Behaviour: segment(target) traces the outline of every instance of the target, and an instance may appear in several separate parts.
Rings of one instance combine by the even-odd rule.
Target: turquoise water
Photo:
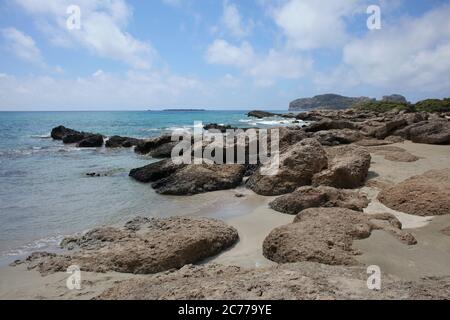
[[[56,126],[63,125],[78,130],[101,133],[107,136],[118,135],[142,138],[158,135],[163,130],[192,127],[194,122],[229,124],[240,127],[255,126],[268,126],[289,122],[285,119],[249,119],[244,111],[208,111],[204,112],[0,112],[0,264],[7,262],[36,250],[45,250],[56,246],[63,236],[86,230],[99,225],[119,223],[137,215],[152,216],[168,216],[192,210],[201,205],[194,198],[188,202],[172,197],[157,195],[150,186],[138,183],[128,177],[129,169],[145,165],[155,160],[135,154],[132,149],[109,150],[104,148],[80,149],[73,146],[64,146],[61,141],[53,141],[49,136],[51,129]],[[93,178],[85,176],[89,172],[109,172],[110,176]]]

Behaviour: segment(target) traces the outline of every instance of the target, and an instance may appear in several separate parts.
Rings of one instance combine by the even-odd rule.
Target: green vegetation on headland
[[[351,107],[359,110],[363,110],[379,112],[400,111],[404,110],[411,112],[450,112],[450,98],[446,98],[442,100],[438,99],[428,99],[420,101],[414,104],[401,102],[387,101],[382,100],[380,101],[373,100],[356,104]]]

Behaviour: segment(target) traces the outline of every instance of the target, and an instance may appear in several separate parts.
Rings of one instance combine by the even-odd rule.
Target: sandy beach
[[[383,156],[372,153],[372,162],[369,174],[369,181],[376,182],[361,188],[362,192],[366,193],[371,201],[365,212],[370,213],[388,212],[394,214],[402,223],[404,228],[411,232],[416,237],[418,245],[409,246],[398,241],[384,231],[374,231],[368,239],[354,241],[354,247],[362,252],[357,258],[364,265],[379,265],[382,271],[396,276],[401,279],[412,280],[427,276],[450,276],[450,237],[439,231],[450,224],[450,215],[436,217],[419,217],[389,209],[375,199],[380,189],[374,186],[399,182],[411,176],[433,169],[441,169],[450,167],[450,149],[446,146],[405,143],[394,144],[421,158],[415,162],[397,162],[386,160]],[[255,268],[270,266],[276,264],[262,255],[262,242],[269,232],[276,227],[292,222],[293,216],[277,212],[269,208],[268,203],[275,197],[265,197],[257,195],[247,189],[239,188],[234,190],[214,192],[195,196],[190,201],[212,202],[211,206],[204,206],[193,215],[200,216],[212,211],[216,217],[231,216],[226,222],[238,230],[240,241],[231,248],[212,258],[205,260],[201,264],[214,263],[251,268]],[[145,276],[111,272],[105,273],[82,272],[82,289],[69,291],[66,287],[67,273],[57,273],[42,277],[36,270],[28,271],[24,265],[15,267],[4,267],[0,269],[0,299],[91,299],[119,281],[135,278],[145,278]],[[238,192],[244,197],[235,197]]]

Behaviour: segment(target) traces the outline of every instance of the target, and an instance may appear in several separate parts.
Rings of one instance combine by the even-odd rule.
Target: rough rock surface
[[[292,193],[278,197],[268,205],[273,209],[277,211],[294,215],[305,209],[313,207],[340,207],[354,210],[361,211],[368,206],[369,201],[365,195],[361,193],[349,190],[341,189],[337,189],[332,187],[320,186],[316,188],[308,186],[304,186],[299,188]]]
[[[172,139],[171,135],[162,135],[157,137],[145,140],[141,140],[136,146],[135,148],[135,152],[141,154],[147,154],[151,151],[164,144],[172,142],[171,139]]]
[[[374,129],[369,132],[369,135],[378,139],[383,139],[389,136],[392,132],[407,125],[407,120],[403,117],[399,117],[399,118],[389,121],[385,122],[380,126]]]
[[[63,140],[64,137],[70,134],[74,134],[79,133],[81,132],[71,129],[67,128],[63,126],[60,126],[53,128],[51,132],[51,137],[55,140]]]
[[[69,265],[78,264],[83,271],[100,272],[114,271],[123,273],[146,274],[156,273],[174,268],[180,268],[185,265],[195,263],[214,255],[231,246],[238,240],[238,234],[235,229],[218,220],[205,218],[176,217],[168,218],[136,218],[128,223],[122,228],[107,227],[94,229],[83,235],[63,239],[62,246],[68,249],[75,249],[72,254],[61,255],[46,253],[34,253],[24,261],[30,269],[36,269],[43,274],[47,274],[60,271],[65,271]]]
[[[274,175],[265,175],[267,166],[260,167],[247,181],[247,186],[255,192],[262,195],[280,195],[294,191],[298,187],[311,184],[311,180],[314,174],[326,167],[327,163],[326,153],[321,144],[315,139],[306,139],[299,142],[280,154],[280,166]]]
[[[250,117],[262,118],[269,117],[278,116],[278,114],[273,113],[265,111],[255,110],[251,111],[247,114]]]
[[[170,142],[161,145],[151,150],[148,154],[150,156],[157,159],[167,158],[171,158],[172,153],[172,149],[177,145],[177,142]]]
[[[313,186],[324,185],[331,186],[337,188],[353,189],[363,185],[367,176],[371,161],[371,155],[363,148],[348,145],[340,147],[331,148],[327,150],[329,160],[327,169],[315,174],[312,180]]]
[[[152,186],[159,194],[176,195],[189,195],[212,191],[229,189],[234,188],[241,184],[246,170],[246,166],[233,164],[229,165],[209,165],[205,164],[199,165],[192,164],[186,166],[167,177],[160,180],[152,184]]]
[[[293,263],[267,268],[247,269],[231,266],[223,266],[212,264],[197,266],[188,265],[177,271],[161,273],[149,276],[141,280],[129,280],[120,283],[102,293],[97,299],[162,300],[201,300],[208,299],[231,300],[304,300],[381,299],[447,299],[450,294],[450,278],[430,278],[415,282],[409,282],[401,281],[392,276],[383,274],[382,290],[368,290],[367,285],[367,269],[362,267],[332,266],[309,262]]]
[[[107,148],[118,148],[122,147],[125,148],[129,148],[133,146],[136,146],[140,141],[139,139],[117,136],[112,136],[106,141],[105,146]]]
[[[318,122],[313,123],[307,127],[305,129],[306,132],[315,132],[327,130],[340,129],[350,129],[354,130],[358,129],[358,125],[352,122],[345,120],[337,120],[325,119]]]
[[[129,176],[141,182],[146,183],[153,182],[167,177],[178,170],[186,166],[182,164],[177,164],[173,163],[171,159],[161,161],[155,162],[143,167],[132,169],[129,174]]]
[[[310,208],[302,211],[296,216],[293,223],[276,228],[265,239],[263,245],[263,255],[273,261],[280,263],[286,263],[306,261],[310,261],[333,265],[354,265],[358,263],[353,256],[359,253],[352,249],[353,240],[368,238],[373,230],[383,229],[389,232],[400,240],[408,244],[413,244],[417,243],[412,235],[400,229],[402,224],[391,214],[381,214],[367,215],[360,212],[342,208]]]
[[[320,131],[313,133],[312,137],[317,139],[322,145],[333,146],[343,144],[348,144],[353,143],[359,140],[363,139],[363,135],[357,130],[347,129],[333,129],[331,130]]]
[[[84,148],[88,148],[101,147],[103,144],[104,140],[102,135],[92,135],[90,136],[89,136],[80,141],[77,145],[77,147]]]
[[[383,189],[378,196],[379,201],[388,207],[402,212],[420,216],[429,216],[450,214],[450,169],[444,169],[442,170],[431,170],[421,175],[417,175],[403,181],[389,188]]]
[[[410,140],[416,143],[435,144],[444,144],[442,145],[450,144],[450,121],[442,119],[438,119],[434,120],[424,121],[420,122],[411,124],[400,130],[396,130],[393,134]]]

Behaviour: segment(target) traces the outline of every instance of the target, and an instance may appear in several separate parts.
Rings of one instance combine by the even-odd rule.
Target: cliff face
[[[310,98],[304,98],[295,100],[290,103],[289,107],[289,111],[296,111],[314,109],[331,109],[336,110],[345,109],[350,107],[354,104],[357,103],[372,100],[367,97],[348,97],[335,94],[323,94],[325,95],[320,95]]]

